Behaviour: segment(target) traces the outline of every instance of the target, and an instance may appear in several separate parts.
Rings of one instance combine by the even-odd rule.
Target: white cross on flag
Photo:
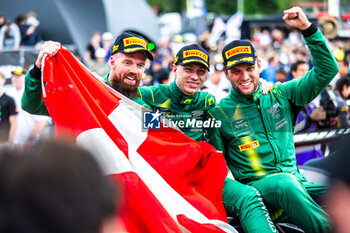
[[[149,232],[155,233],[174,232],[237,232],[227,222],[222,202],[222,187],[228,171],[222,154],[215,151],[213,147],[204,142],[198,143],[175,129],[160,130],[154,129],[142,130],[142,107],[118,93],[90,73],[68,50],[61,48],[55,57],[46,57],[43,69],[43,80],[46,84],[44,90],[45,96],[44,101],[55,124],[57,136],[68,135],[93,153],[107,175],[122,187],[124,199],[121,215],[128,232],[134,233]]]

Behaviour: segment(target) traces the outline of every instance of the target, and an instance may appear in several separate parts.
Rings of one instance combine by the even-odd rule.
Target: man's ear
[[[115,59],[112,55],[110,58],[110,64],[113,71],[115,68]]]
[[[173,63],[170,67],[174,73],[176,72],[177,68],[178,67],[174,64]]]
[[[230,79],[228,77],[228,73],[226,69],[224,67],[222,70],[224,73],[227,79]]]
[[[258,56],[257,59],[257,64],[259,73],[260,73],[261,67],[261,60]]]

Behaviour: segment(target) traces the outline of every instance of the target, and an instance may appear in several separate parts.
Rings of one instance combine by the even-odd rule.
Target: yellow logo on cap
[[[191,56],[195,56],[199,57],[203,59],[207,62],[208,62],[208,56],[204,53],[198,50],[187,50],[189,51],[184,51],[183,54],[183,58],[185,58]]]
[[[117,49],[118,51],[119,45],[114,45],[112,49],[112,53],[114,53]]]
[[[131,37],[123,39],[124,44],[124,48],[125,47],[132,45],[136,45],[134,44],[140,45],[146,49],[147,44],[146,41],[145,41],[142,39],[135,37]]]
[[[226,52],[225,53],[226,59],[228,59],[233,56],[239,54],[246,53],[250,54],[252,53],[251,51],[251,47],[249,46],[240,46],[238,47],[232,48],[232,49]]]
[[[176,56],[174,60],[174,64],[176,64],[178,60],[178,56]]]
[[[239,60],[229,61],[227,63],[227,67],[229,67],[233,65],[238,62],[243,61],[249,62],[253,62],[253,57],[246,57]]]
[[[185,60],[181,62],[184,64],[195,62],[203,64],[206,68],[209,68],[207,63],[202,60],[194,59],[188,59],[190,60]]]

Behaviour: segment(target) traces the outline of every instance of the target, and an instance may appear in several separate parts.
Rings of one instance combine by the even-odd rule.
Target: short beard
[[[112,88],[129,98],[132,99],[134,99],[139,96],[138,89],[138,85],[139,87],[140,80],[136,81],[135,85],[133,85],[125,84],[123,80],[118,78],[113,78],[110,82]]]
[[[254,85],[254,89],[250,92],[249,93],[245,92],[244,92],[240,89],[236,87],[233,88],[239,93],[244,96],[248,96],[253,94],[254,93],[258,90],[258,85]]]

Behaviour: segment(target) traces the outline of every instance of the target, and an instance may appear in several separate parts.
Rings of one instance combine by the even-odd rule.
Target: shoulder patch
[[[205,97],[205,108],[210,107],[212,107],[216,105],[216,99],[214,95],[207,93],[206,93],[207,95]]]

